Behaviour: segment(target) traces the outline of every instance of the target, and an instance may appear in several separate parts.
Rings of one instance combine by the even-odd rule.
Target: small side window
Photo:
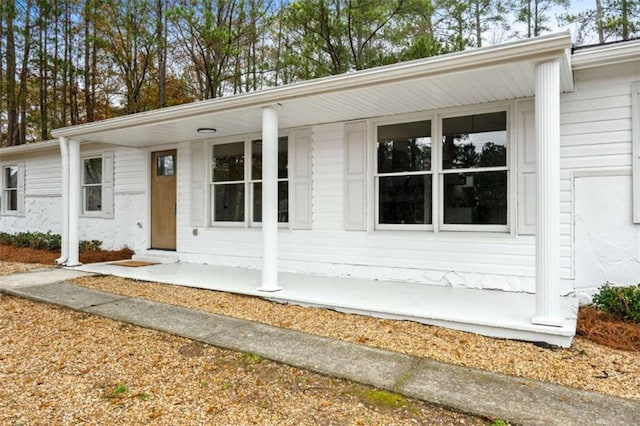
[[[84,159],[82,173],[82,185],[83,209],[85,213],[100,212],[102,211],[102,160],[101,156],[96,158],[92,158]]]
[[[7,166],[3,168],[3,211],[8,212],[17,213],[18,209],[18,168],[15,164],[11,166]]]

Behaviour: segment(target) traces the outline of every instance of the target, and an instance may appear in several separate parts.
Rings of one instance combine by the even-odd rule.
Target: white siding
[[[20,155],[4,156],[1,161],[6,163],[21,162],[25,167],[25,188],[24,215],[18,216],[7,215],[0,217],[0,232],[16,233],[21,232],[46,232],[61,233],[62,210],[61,199],[61,164],[59,151],[57,148],[44,151],[33,152]]]
[[[561,277],[572,284],[575,278],[576,291],[580,292],[587,289],[591,292],[607,280],[636,282],[638,277],[629,275],[634,268],[621,267],[615,269],[614,264],[625,265],[639,261],[640,248],[638,244],[640,229],[632,223],[630,177],[632,161],[631,85],[640,79],[640,64],[635,63],[577,71],[575,75],[576,91],[561,97],[561,255]],[[607,240],[615,246],[616,232],[625,229],[625,238],[620,240],[621,245],[632,242],[632,246],[622,248],[596,242],[593,238],[608,237],[597,234],[607,228],[611,234]],[[604,188],[616,182],[623,187],[612,188],[608,191]],[[625,252],[623,257],[611,260],[612,254]],[[609,223],[609,228],[604,227],[603,223]],[[589,273],[598,270],[598,274]]]
[[[57,196],[61,196],[61,164],[60,155],[58,151],[55,152],[48,152],[38,157],[29,156],[25,161],[26,165],[25,194],[26,197]]]
[[[80,222],[80,240],[99,240],[103,242],[103,248],[110,249],[119,249],[126,246],[138,252],[147,248],[146,237],[146,184],[147,162],[150,155],[147,150],[123,147],[105,146],[98,150],[82,151],[82,155],[102,154],[104,150],[114,151],[114,219],[105,219],[101,217],[81,217]]]
[[[344,146],[343,124],[332,124],[313,127],[313,230],[297,230],[281,229],[279,233],[279,267],[281,271],[288,271],[390,280],[402,280],[422,283],[502,289],[516,291],[534,291],[534,237],[505,234],[443,232],[436,234],[429,231],[347,231],[343,230]],[[187,261],[259,268],[261,253],[261,233],[259,228],[238,228],[208,227],[197,229],[196,236],[189,222],[189,192],[190,186],[189,143],[179,145],[178,182],[178,252],[181,259]]]
[[[89,149],[81,149],[81,155],[99,155],[106,149],[114,152],[114,219],[104,219],[100,217],[81,217],[80,222],[80,240],[101,240],[105,249],[117,249],[127,246],[138,251],[146,248],[145,220],[146,192],[146,151],[136,149],[110,146],[106,145],[98,149],[94,146]],[[61,158],[58,148],[45,151],[35,152],[3,158],[3,161],[22,161],[25,165],[25,217],[5,216],[0,217],[0,231],[13,233],[20,232],[45,232],[62,233],[61,170]]]
[[[144,193],[146,190],[146,163],[149,155],[147,151],[139,149],[129,148],[117,148],[115,151],[114,164],[114,194]]]
[[[318,230],[343,230],[344,212],[343,208],[344,198],[344,157],[343,130],[345,126],[341,123],[319,126],[313,127],[312,160],[313,179],[312,195],[313,229]]]

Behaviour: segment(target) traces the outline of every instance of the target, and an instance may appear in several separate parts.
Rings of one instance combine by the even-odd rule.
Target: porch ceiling
[[[224,98],[198,102],[104,121],[54,130],[54,137],[63,136],[79,140],[140,147],[202,139],[209,139],[261,131],[261,109],[268,105],[279,105],[279,125],[281,129],[366,118],[529,97],[535,95],[535,64],[555,57],[561,60],[561,91],[573,91],[573,80],[568,50],[572,43],[568,33],[559,34],[383,67]],[[201,127],[217,128],[215,135],[198,134],[196,130]]]

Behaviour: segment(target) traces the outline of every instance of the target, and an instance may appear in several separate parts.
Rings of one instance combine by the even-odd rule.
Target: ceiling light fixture
[[[198,128],[197,131],[199,133],[215,133],[218,131],[214,128],[206,127],[201,127],[203,128]]]

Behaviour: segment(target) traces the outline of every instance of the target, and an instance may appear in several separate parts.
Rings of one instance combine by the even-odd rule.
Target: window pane
[[[379,177],[379,224],[432,224],[431,216],[432,196],[431,198],[432,179],[432,175],[420,175],[416,176],[405,176]]]
[[[5,167],[5,187],[6,189],[10,189],[17,188],[17,180],[18,168],[15,166]]]
[[[85,211],[101,211],[101,204],[102,186],[93,186],[84,188],[85,192]]]
[[[244,222],[244,202],[245,198],[244,189],[244,184],[240,183],[238,184],[230,184],[214,185],[214,220],[217,221],[240,222]]]
[[[431,120],[380,126],[378,128],[378,145],[377,149],[378,161],[378,173],[385,173],[411,171],[427,171],[431,169]]]
[[[229,181],[237,181],[244,180],[244,142],[235,142],[226,144],[214,145],[213,148],[212,174],[214,182]]]
[[[83,179],[84,179],[83,184],[100,184],[102,181],[102,159],[100,158],[85,159],[83,163],[84,170]]]
[[[9,211],[17,211],[18,209],[17,196],[17,190],[8,190],[10,191],[6,191],[7,197],[7,201],[6,210]]]
[[[500,171],[496,172],[470,173],[444,174],[444,224],[486,224],[507,225],[507,171]]]
[[[171,176],[175,175],[175,162],[174,155],[158,155],[157,158],[157,176]]]
[[[278,222],[284,223],[288,222],[288,182],[284,181],[278,183]],[[262,222],[262,183],[253,183],[253,222]]]
[[[278,178],[288,178],[288,137],[280,137],[278,140]],[[250,143],[252,143],[252,163],[251,180],[262,180],[262,140],[255,140]]]
[[[496,112],[498,113],[481,114],[443,119],[443,168],[448,169],[506,166],[506,112]]]

